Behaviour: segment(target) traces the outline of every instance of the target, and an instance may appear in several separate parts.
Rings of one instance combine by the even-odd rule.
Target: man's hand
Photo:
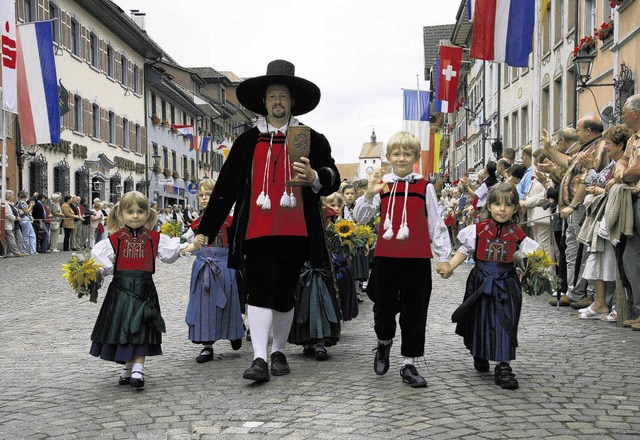
[[[560,212],[560,217],[563,219],[567,219],[574,211],[575,210],[569,207],[564,207]]]
[[[301,157],[299,162],[293,162],[292,166],[294,170],[297,174],[296,178],[297,177],[303,180],[311,182],[315,181],[317,175],[316,171],[311,168],[310,164],[309,159],[305,157]]]
[[[542,129],[542,134],[541,138],[543,146],[544,149],[548,149],[552,148],[551,139],[549,132],[545,129]]]

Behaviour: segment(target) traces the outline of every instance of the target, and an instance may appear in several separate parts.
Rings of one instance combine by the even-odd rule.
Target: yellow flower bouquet
[[[176,237],[180,237],[182,234],[182,227],[180,223],[174,220],[171,220],[162,225],[159,232],[173,238]]]
[[[327,238],[330,251],[346,258],[351,255],[355,255],[359,251],[363,249],[366,253],[371,246],[375,243],[376,236],[371,227],[366,225],[357,225],[352,221],[344,219],[339,219],[334,223],[329,224],[327,231]]]
[[[97,303],[98,290],[102,284],[103,278],[100,271],[101,266],[92,258],[86,255],[83,258],[75,254],[63,265],[63,276],[67,281],[75,293],[81,298],[86,295],[91,302]]]
[[[546,292],[551,294],[559,288],[561,284],[561,279],[552,272],[552,268],[557,264],[545,250],[540,249],[528,254],[517,252],[515,256],[516,265],[521,269],[522,273],[521,282],[523,292],[532,295],[540,295]]]

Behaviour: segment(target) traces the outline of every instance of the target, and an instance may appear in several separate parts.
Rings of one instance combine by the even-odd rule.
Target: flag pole
[[[417,108],[418,112],[417,113],[418,119],[417,123],[418,127],[418,138],[420,141],[421,146],[420,151],[419,165],[421,174],[423,173],[422,152],[425,146],[422,143],[422,138],[421,115],[421,99],[419,81],[419,74],[416,74],[417,94]]]
[[[6,122],[6,115],[4,107],[0,105],[1,109],[2,137],[2,154],[1,158],[2,162],[2,185],[0,197],[0,234],[3,243],[6,243],[5,238],[5,225],[1,223],[1,221],[6,221],[5,204],[6,206],[6,188],[7,182],[6,171],[7,161],[6,157],[7,151],[6,144],[7,140],[6,129],[7,131]],[[3,90],[0,94],[0,97],[2,97]],[[5,247],[5,253],[6,251],[6,245]]]

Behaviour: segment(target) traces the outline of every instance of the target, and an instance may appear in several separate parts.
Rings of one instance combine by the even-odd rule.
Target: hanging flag
[[[438,91],[439,87],[440,77],[439,73],[440,71],[440,60],[438,59],[436,60],[435,69],[435,74],[433,75],[435,80],[435,86],[434,91],[435,89],[434,98],[434,112],[439,113],[443,112],[442,111],[442,101],[438,99],[437,98]]]
[[[15,8],[15,0],[2,0],[0,8],[1,44],[2,48],[2,85],[3,93],[2,108],[7,111],[17,114],[17,75],[16,68],[17,56]]]
[[[201,151],[204,153],[206,153],[209,151],[208,147],[210,138],[207,136],[203,136],[202,139]]]
[[[514,67],[527,67],[530,53],[532,52],[532,45],[535,14],[535,0],[476,0],[476,6],[474,12],[474,27],[470,54],[471,58],[493,61],[502,62]]]
[[[467,14],[468,12],[467,18],[469,21],[473,21],[473,15],[475,8],[475,0],[467,0]]]
[[[27,145],[46,144],[56,144],[60,142],[60,111],[58,95],[57,80],[52,38],[51,23],[47,21],[30,23],[19,26],[17,30],[17,79],[18,101],[18,115],[23,144]]]
[[[542,0],[542,3],[541,8],[542,6],[541,19],[542,23],[544,23],[546,18],[546,15],[548,10],[549,4],[549,0]]]
[[[69,112],[69,100],[68,91],[59,79],[58,93],[59,97],[60,109],[60,115],[63,116]]]
[[[440,46],[440,62],[439,69],[437,73],[438,80],[437,99],[442,100],[441,111],[444,113],[452,113],[454,110],[454,105],[456,101],[458,85],[461,71],[462,53],[462,48],[455,46],[443,46]]]
[[[198,148],[197,142],[197,138],[194,134],[194,130],[193,126],[189,125],[175,125],[175,124],[171,126],[178,131],[178,133],[185,137],[188,137],[190,141],[190,150],[196,150],[196,152]]]
[[[421,149],[425,151],[429,149],[429,137],[430,97],[430,91],[425,91],[411,90],[403,89],[403,130],[412,133],[420,140],[421,145]],[[420,95],[420,100],[417,99]]]

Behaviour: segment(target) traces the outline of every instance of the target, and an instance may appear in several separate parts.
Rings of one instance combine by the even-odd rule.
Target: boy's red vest
[[[428,183],[427,179],[421,179],[412,183],[399,181],[393,198],[387,184],[380,194],[381,202],[381,218],[375,252],[375,256],[399,258],[432,258],[431,244],[426,209],[426,201],[425,194]],[[409,237],[403,241],[395,238],[401,225],[406,184],[410,185],[406,204],[407,214],[407,222],[409,230]],[[394,237],[389,240],[383,239],[384,230],[383,226],[389,204],[393,202],[395,198],[395,205],[392,215],[392,221]]]

